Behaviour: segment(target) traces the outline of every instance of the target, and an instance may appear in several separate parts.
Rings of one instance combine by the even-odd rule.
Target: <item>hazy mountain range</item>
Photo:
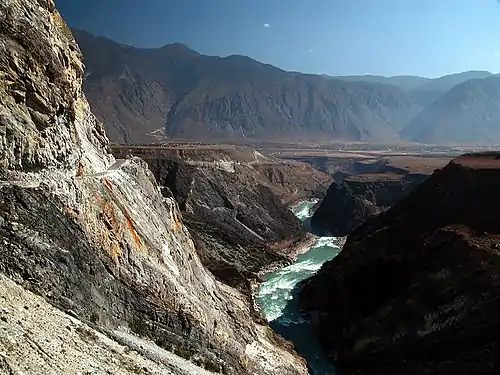
[[[356,76],[336,77],[288,72],[243,56],[218,57],[202,55],[181,44],[173,44],[155,49],[141,49],[123,45],[82,31],[73,30],[84,56],[86,67],[85,91],[94,113],[105,123],[110,140],[119,143],[152,143],[160,137],[182,140],[243,140],[247,139],[293,141],[361,140],[366,141],[396,141],[400,139],[431,143],[500,143],[500,105],[500,78],[488,72],[473,71],[450,75],[434,79],[412,76],[383,77],[379,76]]]
[[[445,143],[451,141],[459,143],[477,143],[496,144],[500,143],[500,76],[493,76],[486,78],[468,80],[457,85],[452,88],[426,107],[413,118],[400,134],[403,138],[424,143]]]
[[[472,79],[485,79],[494,75],[486,71],[468,71],[466,72],[452,74],[433,79],[424,77],[414,76],[396,76],[388,77],[372,75],[350,76],[343,76],[335,78],[358,82],[361,81],[387,84],[397,86],[409,94],[420,106],[425,106],[433,102],[456,85]]]

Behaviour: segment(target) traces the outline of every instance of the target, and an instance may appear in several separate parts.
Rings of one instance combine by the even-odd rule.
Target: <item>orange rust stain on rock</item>
[[[172,230],[177,231],[181,229],[182,225],[182,221],[179,216],[178,213],[178,211],[173,208],[172,207],[171,216],[172,226]]]
[[[75,211],[72,207],[68,206],[66,206],[66,211],[68,215],[74,218],[76,218],[78,216],[78,212]]]
[[[141,240],[136,231],[133,223],[132,219],[129,214],[125,208],[123,208],[123,212],[127,223],[127,225],[134,240],[138,247],[141,248]]]
[[[98,195],[95,195],[94,199],[96,204],[98,205],[102,205],[103,203],[103,197],[101,195],[97,194]]]
[[[103,181],[107,187],[111,190],[113,190],[113,186],[110,181],[106,178],[104,176]]]
[[[78,166],[77,172],[76,173],[76,177],[83,177],[84,173],[85,173],[84,166],[81,162],[80,162]]]
[[[111,202],[107,202],[103,203],[102,208],[101,217],[105,225],[109,230],[113,230],[117,228],[118,224],[114,210],[114,208]]]
[[[109,232],[108,233],[107,244],[106,248],[110,256],[117,266],[119,265],[119,259],[123,254],[121,244],[123,236],[123,231],[122,227],[116,218],[115,209],[112,203],[108,201],[109,202],[101,202],[101,219],[104,223]]]

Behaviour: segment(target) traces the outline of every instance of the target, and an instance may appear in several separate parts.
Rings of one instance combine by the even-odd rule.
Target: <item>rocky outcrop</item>
[[[500,283],[499,242],[500,225],[498,219],[500,201],[496,198],[500,184],[500,157],[497,153],[459,157],[425,181],[408,197],[374,219],[369,220],[350,235],[340,255],[324,266],[316,276],[306,282],[300,293],[299,304],[309,316],[328,355],[346,369],[361,374],[494,374],[500,369],[499,302]]]
[[[307,374],[303,361],[283,342],[279,342],[267,326],[256,323],[245,297],[235,290],[219,282],[202,266],[175,199],[162,196],[152,174],[140,159],[115,160],[108,151],[108,142],[101,125],[91,113],[81,89],[84,70],[79,49],[51,0],[5,0],[0,3],[0,222],[0,272],[19,285],[43,297],[56,308],[70,313],[98,330],[133,333],[149,340],[151,345],[175,351],[209,369],[232,374]],[[64,367],[50,351],[43,364],[34,369],[30,358],[25,359],[30,374],[45,372],[60,373]],[[1,364],[22,362],[15,345],[1,352]],[[8,332],[0,331],[1,343]],[[50,348],[37,348],[37,355]],[[59,345],[52,350],[64,350]]]
[[[160,185],[168,187],[165,191],[173,194],[183,213],[183,218],[195,241],[197,250],[203,264],[220,280],[250,295],[251,290],[249,280],[256,279],[259,272],[270,267],[288,263],[311,240],[311,236],[304,231],[300,222],[287,207],[294,202],[315,196],[321,198],[331,180],[330,176],[301,163],[285,162],[265,157],[250,148],[228,147],[219,149],[197,148],[182,149],[170,148],[114,148],[114,154],[123,157],[133,154],[142,158],[147,162]]]
[[[429,176],[435,169],[445,166],[450,158],[439,158],[431,157],[427,158],[411,157],[404,157],[386,157],[378,159],[371,159],[356,161],[334,175],[334,181],[328,190],[324,200],[320,203],[311,220],[313,228],[317,232],[339,237],[348,235],[354,229],[371,217],[376,216],[390,207],[406,196]]]
[[[325,197],[315,212],[311,220],[311,224],[315,231],[337,237],[342,237],[347,235],[354,229],[363,223],[369,218],[378,215],[406,196],[429,176],[422,174],[409,174],[405,175],[391,174],[369,174],[348,176],[339,183],[333,182],[329,188]]]

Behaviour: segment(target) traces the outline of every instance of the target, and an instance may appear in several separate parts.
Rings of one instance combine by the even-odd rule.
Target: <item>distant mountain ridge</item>
[[[361,82],[347,82],[315,75],[287,72],[243,56],[216,57],[201,55],[180,44],[169,45],[156,49],[141,49],[120,45],[108,39],[95,37],[85,32],[73,31],[85,57],[86,70],[85,91],[94,112],[106,125],[111,139],[119,143],[145,143],[154,140],[150,134],[163,128],[169,139],[234,139],[316,140],[333,139],[360,140],[397,140],[399,132],[420,109],[406,93],[394,86]]]
[[[334,78],[342,79],[348,81],[378,83],[387,84],[396,86],[408,93],[416,102],[422,106],[428,105],[432,103],[441,96],[457,85],[472,79],[480,79],[487,78],[495,74],[487,71],[478,71],[472,70],[459,73],[451,74],[436,78],[429,78],[409,75],[401,76],[362,75],[352,76],[339,76]]]
[[[476,105],[474,116],[467,112],[461,112],[460,132],[451,121],[452,116],[439,116],[440,107],[436,104],[452,89],[469,90],[468,86],[459,85],[472,79],[485,79],[494,75],[489,72],[473,71],[450,75],[434,79],[414,76],[355,76],[337,77],[289,72],[244,56],[215,57],[201,54],[182,44],[176,43],[153,49],[141,49],[119,44],[103,37],[96,37],[84,31],[73,30],[85,58],[86,72],[84,89],[93,111],[106,125],[108,135],[113,142],[129,144],[158,142],[166,139],[192,141],[234,141],[261,140],[325,142],[338,140],[367,141],[396,141],[403,140],[432,143],[472,141],[482,143],[497,139],[483,132],[468,139],[465,135],[481,127],[477,122],[484,118],[496,121],[495,107],[491,105]],[[438,132],[418,130],[419,126],[432,129],[434,119],[439,117],[444,136],[437,136]],[[453,101],[448,99],[446,111],[453,114]],[[488,94],[479,96],[486,101]],[[432,109],[433,115],[425,114]]]
[[[331,78],[335,78],[349,81],[379,83],[397,86],[398,87],[406,91],[409,91],[415,89],[433,81],[431,78],[422,77],[418,76],[407,75],[401,76],[387,76],[389,77],[378,75],[356,75],[352,76],[337,76]]]
[[[400,133],[405,139],[410,139],[423,143],[442,143],[446,142],[467,143],[479,143],[500,144],[500,76],[491,76],[487,78],[468,80],[454,87],[433,103],[420,112]]]
[[[494,75],[493,73],[486,71],[472,70],[464,72],[451,74],[436,78],[432,78],[410,75],[391,76],[371,75],[361,75],[341,76],[329,77],[349,81],[379,83],[393,85],[398,87],[406,91],[410,91],[418,89],[427,90],[436,90],[444,92],[459,84],[472,79],[480,79],[487,78]]]

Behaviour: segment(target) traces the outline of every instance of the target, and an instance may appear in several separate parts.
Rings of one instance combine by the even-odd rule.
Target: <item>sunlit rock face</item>
[[[184,222],[191,234],[202,264],[220,281],[239,290],[251,298],[253,281],[257,281],[262,271],[288,265],[301,252],[314,242],[314,237],[304,230],[301,223],[288,207],[299,200],[314,196],[322,197],[331,181],[331,176],[301,163],[287,162],[264,156],[253,149],[240,147],[206,148],[130,147],[113,147],[114,157],[123,158],[131,154],[140,157],[147,162],[159,185],[167,187],[165,196],[175,198],[183,214]]]
[[[83,70],[80,51],[51,0],[1,0],[0,9],[0,271],[13,281],[43,297],[54,306],[69,313],[101,330],[115,333],[131,332],[192,360],[208,369],[234,374],[307,374],[304,362],[284,343],[278,344],[269,328],[255,322],[245,298],[236,291],[218,282],[202,267],[175,201],[162,196],[152,174],[140,159],[115,160],[108,151],[108,142],[101,125],[92,114],[81,89]],[[53,372],[60,368],[57,355],[45,363]],[[32,374],[41,373],[34,361],[25,371]]]

